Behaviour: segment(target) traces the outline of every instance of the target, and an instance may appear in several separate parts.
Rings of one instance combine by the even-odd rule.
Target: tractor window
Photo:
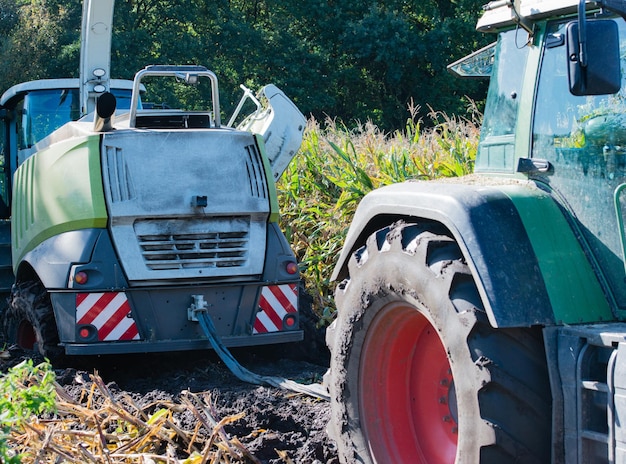
[[[490,81],[489,92],[490,97],[485,108],[484,121],[481,138],[487,139],[495,136],[514,135],[517,117],[518,102],[525,68],[528,47],[524,46],[527,36],[523,31],[511,30],[501,34],[497,45],[496,58]]]
[[[615,95],[589,96],[575,96],[569,92],[566,48],[564,42],[566,22],[551,24],[546,32],[547,38],[543,55],[533,123],[533,156],[548,160],[559,165],[571,165],[576,164],[582,175],[612,180],[617,177],[626,178],[626,166],[623,161],[626,147],[626,86],[622,84],[622,90]],[[622,53],[622,69],[626,64],[626,23],[618,20]],[[618,155],[617,161],[610,155]]]
[[[617,175],[623,176],[626,171],[617,172],[618,166],[604,163],[603,151],[620,146],[626,146],[626,131],[623,123],[626,112],[626,88],[622,85],[622,90],[615,95],[592,96],[575,96],[570,93],[568,85],[567,57],[564,44],[560,38],[565,36],[566,23],[556,23],[549,26],[547,44],[553,43],[557,46],[545,46],[537,96],[533,132],[533,154],[554,161],[573,156],[580,160],[580,167],[585,175],[613,178]],[[622,50],[622,67],[624,66],[626,27],[623,21],[619,21]]]
[[[601,267],[620,307],[626,310],[626,292],[623,253],[620,237],[620,227],[615,211],[616,192],[621,192],[626,181],[626,84],[624,71],[626,67],[626,24],[621,18],[618,22],[622,62],[622,86],[619,92],[612,95],[590,96],[576,96],[570,93],[568,80],[567,57],[565,38],[567,22],[556,22],[548,24],[535,102],[532,142],[532,157],[550,161],[551,169],[545,174],[537,173],[531,175],[546,185],[560,197],[566,199],[568,207],[593,255]],[[626,212],[626,201],[620,197],[621,209]]]
[[[480,171],[484,169],[492,171],[512,172],[514,168],[514,150],[517,115],[528,51],[526,44],[528,37],[524,31],[512,30],[500,34],[496,48],[495,59],[490,80],[489,91],[484,115],[479,148],[480,154],[477,158],[475,170]]]

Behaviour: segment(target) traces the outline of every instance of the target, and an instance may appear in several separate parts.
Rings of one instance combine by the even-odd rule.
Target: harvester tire
[[[494,329],[490,324],[473,278],[459,247],[446,228],[436,224],[407,224],[400,222],[372,234],[365,245],[354,253],[349,262],[349,278],[340,283],[335,294],[339,314],[330,335],[331,363],[327,380],[331,397],[331,418],[329,429],[337,444],[342,463],[450,463],[485,464],[509,462],[524,463],[551,462],[551,397],[541,331],[533,329]]]
[[[36,350],[42,355],[53,362],[58,362],[63,354],[63,349],[59,345],[59,338],[53,310],[48,293],[40,283],[35,281],[19,282],[13,286],[3,322],[6,336],[8,342],[26,350]]]

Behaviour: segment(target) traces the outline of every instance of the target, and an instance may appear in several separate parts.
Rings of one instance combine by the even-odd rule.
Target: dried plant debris
[[[75,399],[56,383],[56,412],[48,417],[34,417],[17,427],[12,427],[8,437],[8,442],[13,452],[20,455],[22,463],[74,462],[81,463],[179,463],[183,464],[226,463],[260,463],[237,438],[229,436],[224,429],[225,425],[241,419],[245,413],[234,414],[222,418],[218,418],[210,393],[181,392],[180,402],[157,401],[141,406],[128,394],[114,395],[97,373],[86,382],[79,398]]]
[[[72,359],[72,366],[50,366],[42,358],[10,346],[11,358],[0,361],[0,464],[93,462],[104,463],[207,463],[316,464],[338,464],[335,445],[326,432],[330,411],[328,402],[270,387],[246,384],[237,380],[212,352],[163,353],[126,356],[104,356]],[[281,375],[306,383],[317,380],[328,366],[282,356],[284,350],[242,350],[236,355],[261,375]]]

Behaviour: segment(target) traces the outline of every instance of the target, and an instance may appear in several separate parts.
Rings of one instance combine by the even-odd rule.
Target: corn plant
[[[322,324],[330,322],[335,313],[330,277],[358,203],[367,193],[381,186],[413,179],[427,180],[465,175],[472,171],[477,149],[479,118],[475,108],[470,119],[450,116],[432,111],[429,116],[431,125],[425,130],[417,114],[419,109],[411,104],[409,108],[410,116],[404,129],[387,134],[370,122],[357,125],[353,130],[329,118],[323,125],[313,119],[308,122],[300,152],[281,179],[278,185],[283,227],[301,264],[302,272],[307,290],[314,299],[314,309]]]
[[[54,373],[50,364],[45,362],[35,366],[31,358],[13,367],[0,377],[0,462],[8,464],[17,464],[21,462],[22,456],[11,451],[8,441],[11,431],[20,430],[25,422],[29,421],[32,416],[54,411],[56,402],[55,379]]]

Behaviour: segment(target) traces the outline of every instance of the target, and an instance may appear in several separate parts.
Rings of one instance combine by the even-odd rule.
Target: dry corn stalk
[[[182,464],[260,463],[236,437],[230,437],[222,427],[243,417],[243,413],[218,419],[209,393],[192,393],[184,390],[181,398],[182,404],[164,401],[157,401],[142,407],[126,394],[116,399],[98,374],[94,373],[91,377],[92,382],[84,388],[78,401],[72,397],[57,383],[57,412],[54,419],[46,420],[34,418],[22,427],[11,430],[9,443],[16,453],[22,454],[22,463],[85,462],[116,464],[121,463]],[[188,431],[174,415],[188,410],[197,421]]]

